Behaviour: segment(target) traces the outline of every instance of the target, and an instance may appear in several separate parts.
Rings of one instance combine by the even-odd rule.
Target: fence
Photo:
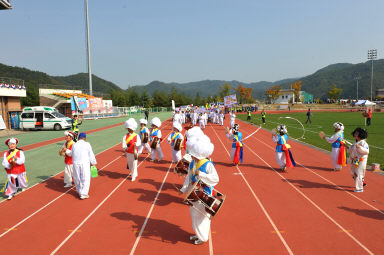
[[[125,116],[131,117],[132,116],[142,115],[145,113],[145,109],[143,108],[129,107],[112,107],[112,112],[106,113],[94,113],[84,114],[83,117],[85,119],[106,118],[116,117]],[[148,112],[150,113],[159,112],[167,112],[172,111],[172,108],[168,107],[155,107],[153,108],[148,108]]]

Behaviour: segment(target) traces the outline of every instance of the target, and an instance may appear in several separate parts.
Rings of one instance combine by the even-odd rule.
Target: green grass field
[[[380,163],[381,166],[384,166],[384,159],[383,155],[384,151],[384,133],[382,129],[384,126],[384,113],[373,113],[371,126],[365,127],[365,121],[361,113],[355,112],[313,112],[311,119],[313,124],[305,124],[307,117],[305,112],[301,113],[271,114],[267,113],[266,120],[266,124],[261,126],[266,129],[271,130],[279,124],[285,124],[288,129],[289,136],[293,138],[300,138],[303,134],[303,129],[297,121],[291,119],[283,118],[289,116],[297,119],[304,124],[305,130],[304,139],[299,140],[326,150],[331,151],[331,145],[319,137],[319,132],[324,131],[328,137],[334,134],[333,123],[339,121],[343,123],[345,127],[344,134],[347,140],[353,143],[354,140],[351,134],[356,127],[362,127],[367,129],[368,133],[368,137],[367,141],[370,147],[370,151],[368,159],[369,164],[374,163]],[[260,113],[252,115],[251,122],[257,125],[261,125],[262,122]],[[246,121],[247,115],[238,115],[239,119]]]
[[[63,141],[27,151],[25,152],[26,162],[26,169],[29,181],[29,187],[48,178],[64,170],[64,159],[57,154],[60,148],[64,143],[64,136],[63,131],[30,131],[16,136],[20,141],[21,145],[25,145],[63,136]],[[87,141],[91,143],[94,153],[97,154],[114,145],[121,143],[123,135],[125,135],[126,131],[123,126],[116,127],[90,134],[87,137]],[[90,120],[85,120],[83,125],[80,127],[80,131],[85,131],[101,127],[124,122],[128,117],[121,117],[121,118]],[[170,112],[163,112],[161,113],[154,113],[149,116],[151,118],[157,116],[163,121],[168,119],[172,116]],[[6,179],[6,172],[2,169],[0,172],[0,190],[3,187]],[[137,122],[145,115],[136,115],[138,116],[133,116]],[[5,150],[8,148],[4,145],[1,150]],[[3,138],[4,142],[7,138]],[[0,196],[3,197],[3,192]],[[101,168],[103,166],[97,166]]]

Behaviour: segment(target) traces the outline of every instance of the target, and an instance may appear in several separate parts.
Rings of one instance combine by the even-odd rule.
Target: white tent
[[[357,100],[359,101],[354,104],[357,106],[372,106],[377,104],[368,100]]]

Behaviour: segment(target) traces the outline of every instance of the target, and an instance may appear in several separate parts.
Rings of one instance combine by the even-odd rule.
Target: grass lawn
[[[302,137],[304,132],[304,138],[300,139],[302,141],[326,150],[331,151],[331,145],[319,137],[319,132],[324,131],[328,137],[334,134],[333,123],[339,121],[343,123],[345,127],[344,133],[345,139],[353,143],[354,140],[351,134],[356,127],[362,127],[367,129],[368,135],[367,143],[370,145],[370,152],[368,158],[368,163],[380,163],[381,166],[384,166],[384,159],[383,155],[384,151],[384,113],[373,113],[371,124],[370,126],[365,127],[365,120],[359,112],[312,112],[312,124],[305,124],[307,117],[305,113],[266,114],[266,124],[262,127],[271,130],[279,124],[285,124],[287,127],[289,136],[296,139]],[[261,125],[262,122],[260,113],[252,115],[251,122],[257,125]],[[282,118],[287,116],[298,119],[305,126],[305,134],[302,127],[297,121],[292,119]],[[236,116],[240,119],[246,121],[247,116],[245,114]]]
[[[25,153],[26,161],[25,165],[30,186],[42,181],[64,170],[64,158],[59,156],[58,152],[60,148],[64,143],[64,138],[63,131],[30,131],[16,136],[23,145],[59,137],[63,137],[63,141],[27,151]],[[95,154],[97,154],[121,142],[123,137],[127,133],[123,125],[115,127],[87,135],[87,141],[90,143]],[[86,120],[82,126],[80,126],[80,131],[84,131],[123,122],[129,118],[127,117],[122,117],[120,118],[106,119],[90,120]],[[162,112],[160,113],[154,113],[150,115],[150,118],[157,116],[163,121],[168,119],[172,116],[170,112]],[[3,187],[6,179],[6,173],[4,170],[0,170],[0,191]],[[139,115],[137,116],[131,116],[139,123],[139,119],[144,117]],[[5,144],[2,149],[6,150]],[[98,165],[99,169],[104,166]],[[0,198],[5,196],[1,193]],[[4,142],[7,138],[3,138]]]

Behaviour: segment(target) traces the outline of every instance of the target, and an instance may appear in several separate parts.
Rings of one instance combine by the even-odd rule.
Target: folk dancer
[[[145,143],[142,142],[143,140],[144,134],[147,133],[149,139],[149,130],[146,126],[147,124],[147,120],[145,119],[141,119],[139,120],[141,128],[140,129],[139,135],[141,142],[141,144],[138,148],[138,153],[139,155],[142,154],[144,147],[145,147],[148,153],[151,153],[151,149],[149,144],[149,140]]]
[[[222,126],[223,126],[224,122],[224,118],[225,116],[223,112],[221,111],[219,115],[219,125]]]
[[[365,139],[368,137],[367,131],[361,128],[356,128],[352,133],[352,134],[356,141],[349,149],[350,155],[351,170],[351,174],[355,182],[355,188],[354,192],[363,192],[363,187],[366,185],[364,180],[367,162],[369,151],[369,147]]]
[[[168,143],[171,144],[172,162],[172,163],[176,163],[181,160],[181,146],[180,149],[178,151],[174,149],[175,143],[177,139],[179,139],[183,140],[184,138],[182,134],[181,135],[182,127],[179,123],[175,122],[173,124],[173,131],[169,137],[168,138]],[[181,142],[180,146],[182,144]]]
[[[335,130],[335,134],[331,137],[327,137],[323,136],[324,138],[327,142],[332,144],[332,149],[331,156],[334,167],[334,171],[340,171],[343,166],[346,166],[346,152],[345,145],[343,129],[344,131],[344,126],[341,122],[337,122],[332,125],[333,126]]]
[[[214,164],[208,159],[213,151],[214,147],[210,140],[205,134],[201,136],[194,136],[189,139],[186,146],[189,148],[189,152],[192,158],[187,176],[183,186],[180,191],[184,193],[199,180],[204,188],[204,192],[211,195],[214,187],[219,181],[219,177],[216,171]],[[211,224],[210,215],[205,211],[205,207],[201,201],[193,201],[190,208],[190,212],[192,223],[192,227],[195,233],[195,235],[190,236],[190,240],[196,245],[203,244],[209,240],[210,222]]]
[[[65,184],[64,188],[67,188],[72,187],[73,171],[72,149],[72,145],[73,146],[75,142],[73,140],[75,136],[75,134],[71,132],[65,131],[64,133],[66,142],[64,143],[59,152],[59,156],[64,156],[64,161],[65,165],[64,170],[64,184]]]
[[[242,141],[242,134],[239,130],[239,124],[234,124],[233,128],[229,130],[227,128],[226,130],[227,138],[233,141],[230,153],[231,160],[233,163],[233,165],[238,165],[239,163],[243,163],[243,145],[244,145]]]
[[[97,163],[90,143],[86,142],[86,133],[80,133],[78,137],[79,141],[72,145],[73,172],[73,176],[77,192],[78,192],[80,199],[86,199],[90,197],[88,195],[90,187],[91,172],[90,167],[92,165],[96,165]]]
[[[296,164],[293,158],[292,154],[290,150],[291,146],[287,143],[288,138],[287,129],[285,125],[279,125],[276,127],[278,128],[273,130],[272,134],[272,138],[275,143],[277,143],[275,153],[275,158],[282,171],[286,171],[286,167],[290,168],[295,166]]]
[[[189,148],[187,147],[187,143],[188,139],[192,139],[193,136],[203,136],[204,134],[204,133],[200,127],[196,126],[191,128],[186,132],[184,142],[185,154],[189,154]]]
[[[207,125],[208,121],[208,113],[206,112],[202,115],[204,116],[205,126]]]
[[[233,111],[229,113],[230,121],[230,128],[233,128],[235,124],[236,115],[235,115],[234,111]]]
[[[124,137],[123,136],[122,147],[125,152],[127,160],[127,167],[130,171],[131,181],[135,181],[135,180],[138,175],[137,167],[138,157],[138,148],[141,144],[141,141],[136,133],[133,132],[137,129],[137,124],[134,118],[129,118],[125,123],[125,128],[126,128],[128,132]]]
[[[23,151],[17,147],[18,139],[14,138],[8,138],[5,142],[9,149],[9,150],[4,153],[2,165],[3,165],[7,173],[7,180],[3,189],[8,200],[11,200],[20,187],[23,192],[28,186],[28,180],[26,174],[25,167],[24,162],[25,164],[25,157]]]
[[[163,158],[164,157],[161,149],[160,140],[162,136],[161,130],[159,129],[161,125],[161,122],[159,118],[158,117],[154,117],[151,121],[151,126],[150,135],[149,135],[151,143],[152,143],[156,136],[158,139],[155,150],[151,145],[151,160],[149,161],[153,161],[156,160],[156,154],[158,158],[159,163]]]
[[[205,121],[205,117],[203,113],[200,113],[199,119],[199,123],[200,127],[202,130],[205,129],[206,124]]]

